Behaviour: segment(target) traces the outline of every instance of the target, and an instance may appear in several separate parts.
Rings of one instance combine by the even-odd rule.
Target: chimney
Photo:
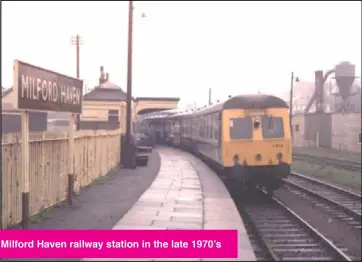
[[[109,79],[109,73],[106,73],[106,80],[108,83]]]
[[[104,84],[102,83],[106,82],[104,70],[104,67],[102,66],[101,65],[100,70],[99,85]]]

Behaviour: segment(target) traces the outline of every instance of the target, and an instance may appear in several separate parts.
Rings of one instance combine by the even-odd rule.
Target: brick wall
[[[342,151],[357,152],[361,152],[361,145],[359,142],[359,135],[361,132],[361,113],[347,113],[345,114],[340,113],[332,115],[332,148]]]
[[[321,120],[322,129],[318,128],[323,132],[320,132],[320,136],[331,136],[331,142],[329,147],[340,151],[350,152],[354,152],[358,153],[361,152],[361,145],[359,142],[359,135],[361,132],[361,113],[348,113],[344,114],[340,113],[329,114],[331,118],[330,125],[330,132],[326,126],[329,123],[325,122],[324,124]],[[314,128],[310,127],[310,128],[307,127],[306,118],[311,116],[299,115],[295,115],[293,118],[293,146],[298,147],[316,147],[316,141],[315,132],[312,132]],[[323,138],[320,137],[320,142],[323,142]],[[313,123],[316,125],[318,123]],[[296,130],[298,127],[298,131]]]

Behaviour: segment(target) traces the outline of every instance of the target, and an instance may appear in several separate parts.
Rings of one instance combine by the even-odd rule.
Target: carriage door
[[[218,141],[217,156],[219,161],[221,162],[222,160],[222,111],[220,111],[220,112],[217,116],[217,120],[218,136]]]

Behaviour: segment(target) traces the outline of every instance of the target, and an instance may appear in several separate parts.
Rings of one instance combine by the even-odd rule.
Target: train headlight
[[[255,157],[256,161],[260,161],[262,158],[261,154],[257,154]]]
[[[280,151],[277,155],[277,159],[280,160],[283,158],[283,155]]]
[[[254,123],[254,128],[257,129],[259,128],[260,124],[260,118],[256,117],[258,118],[255,118]]]

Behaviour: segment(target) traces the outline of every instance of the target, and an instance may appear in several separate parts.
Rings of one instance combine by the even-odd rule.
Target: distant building
[[[313,95],[314,94],[315,86],[314,82],[301,81],[296,83],[295,83],[293,91],[293,113],[296,114],[304,113],[305,109]],[[333,112],[338,111],[341,105],[342,99],[338,94],[338,88],[334,80],[326,81],[324,88],[324,94],[325,112]],[[348,112],[361,113],[361,85],[359,81],[356,81],[351,89],[351,95],[348,99]],[[287,92],[281,97],[289,104],[290,98],[290,94],[291,93]],[[311,107],[309,112],[315,112],[315,104],[313,103]]]

